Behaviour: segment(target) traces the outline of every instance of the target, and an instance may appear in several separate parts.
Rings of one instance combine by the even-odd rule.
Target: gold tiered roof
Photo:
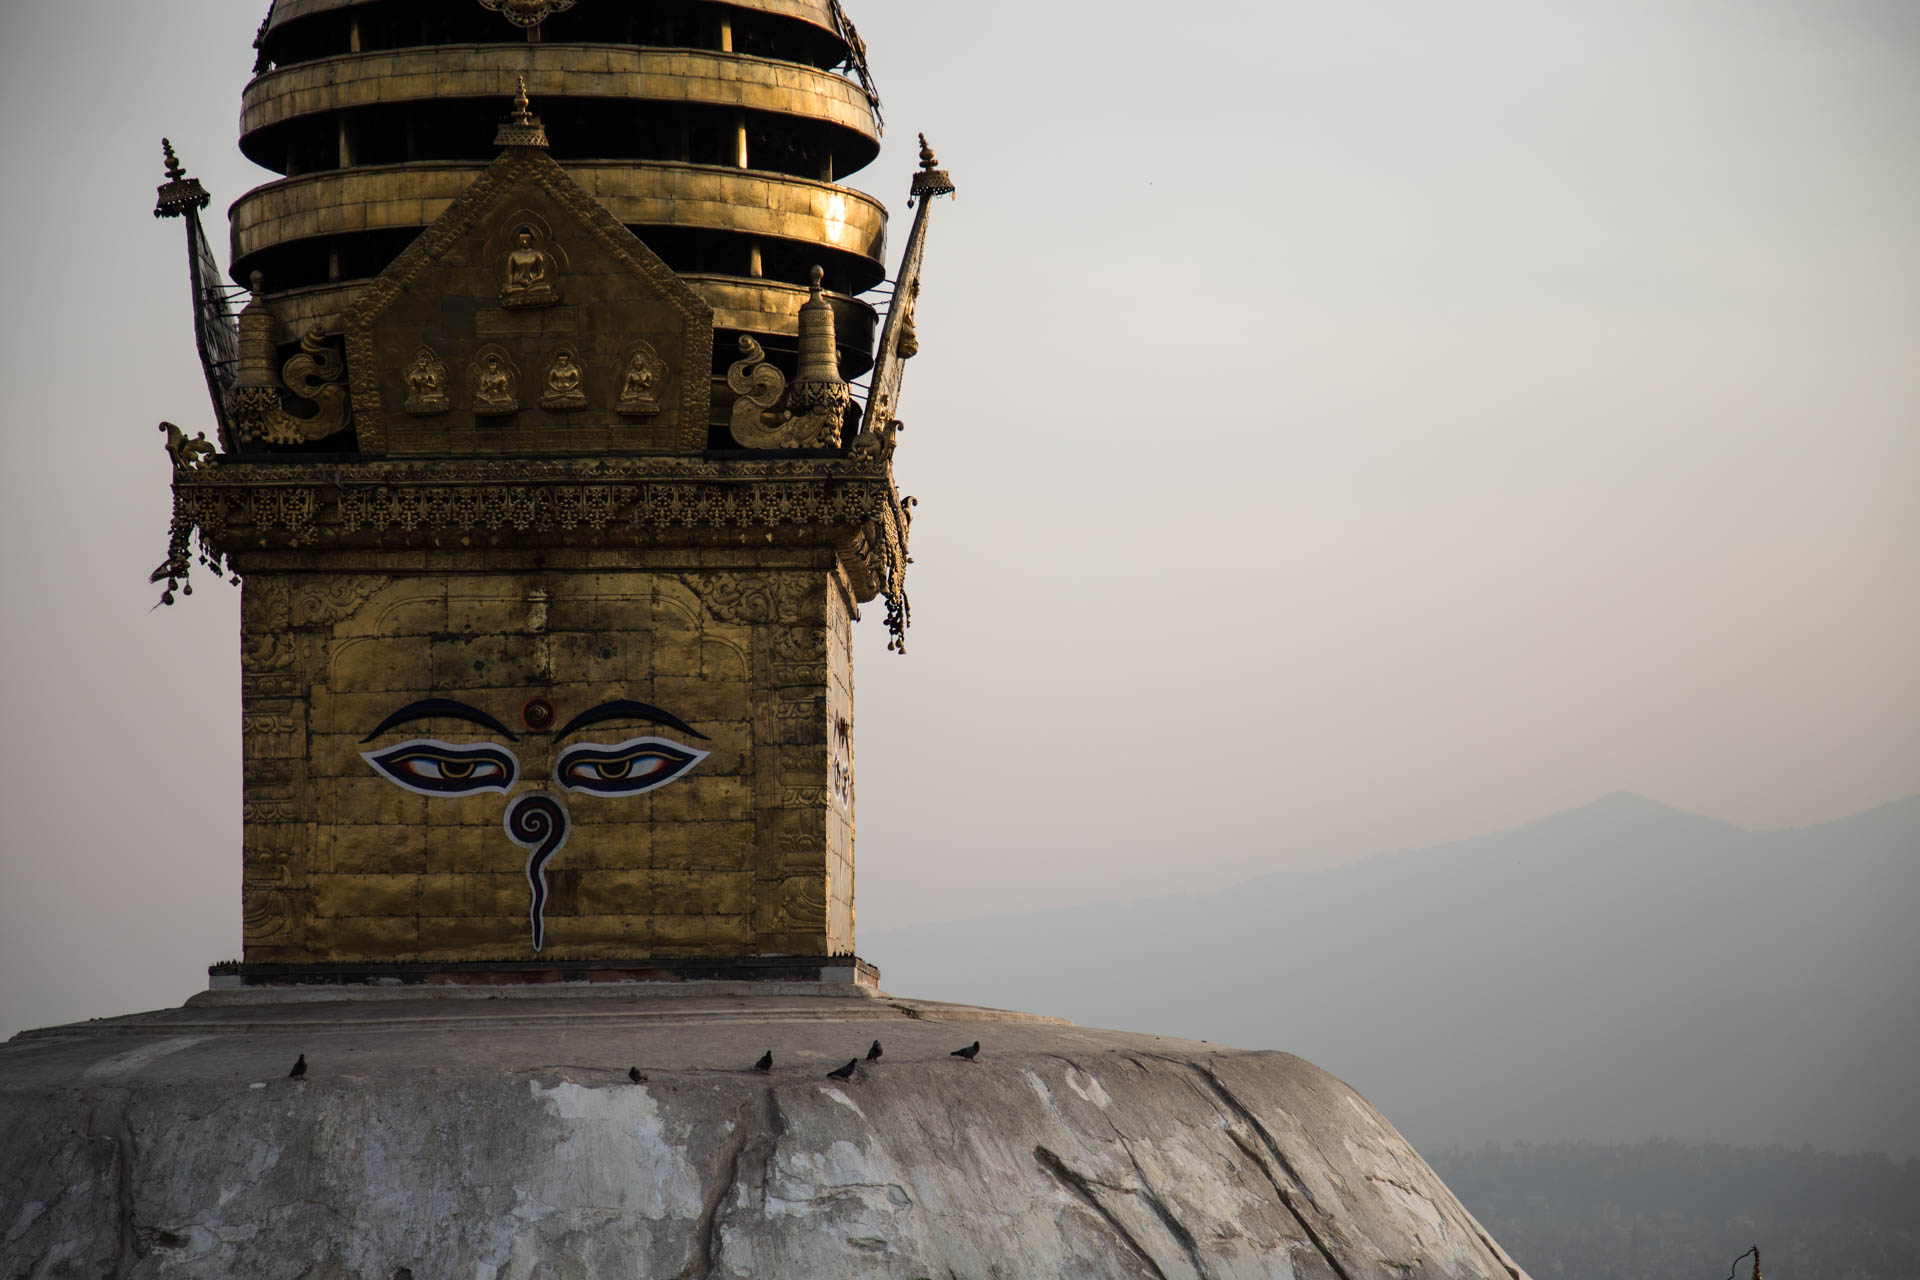
[[[777,363],[791,360],[812,266],[822,267],[846,376],[859,377],[870,368],[878,317],[861,295],[884,281],[887,215],[882,204],[838,181],[869,164],[879,151],[880,115],[859,37],[835,0],[556,4],[549,0],[281,0],[260,31],[258,73],[244,92],[241,149],[254,161],[286,176],[243,195],[232,207],[232,279],[243,284],[259,271],[283,334],[338,330],[356,295],[478,178],[495,154],[490,145],[503,103],[522,77],[548,128],[554,159],[715,307],[716,349],[728,359],[740,334],[754,337]]]

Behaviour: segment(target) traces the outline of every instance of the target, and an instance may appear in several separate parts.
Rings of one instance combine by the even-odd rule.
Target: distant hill
[[[1429,1162],[1492,1235],[1533,1277],[1557,1280],[1721,1280],[1733,1255],[1757,1243],[1768,1277],[1828,1280],[1911,1280],[1920,1274],[1920,1159],[1894,1164],[1883,1155],[1840,1155],[1779,1147],[1761,1149],[1651,1142],[1629,1146],[1563,1144],[1428,1151]],[[1737,1269],[1736,1280],[1751,1276],[1751,1262]]]
[[[1256,878],[1219,893],[1163,898],[862,933],[861,953],[882,967],[888,990],[1059,1014],[1083,1023],[1290,1050],[1336,1073],[1368,1095],[1419,1147],[1475,1146],[1488,1141],[1635,1143],[1652,1138],[1887,1152],[1900,1159],[1920,1152],[1920,797],[1812,828],[1758,834],[1619,793],[1504,833],[1318,871]]]

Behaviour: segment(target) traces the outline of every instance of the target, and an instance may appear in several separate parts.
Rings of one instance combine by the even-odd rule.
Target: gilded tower
[[[241,116],[241,150],[282,176],[232,205],[229,289],[199,221],[209,197],[168,149],[157,215],[183,219],[216,440],[165,425],[176,503],[168,556],[154,575],[172,602],[196,560],[242,586],[245,958],[231,982],[673,973],[873,979],[854,957],[853,623],[876,602],[903,649],[911,499],[900,498],[891,465],[932,198],[954,189],[924,144],[909,195],[917,213],[890,285],[884,207],[841,181],[876,158],[882,117],[864,47],[838,0],[278,0],[262,25]]]

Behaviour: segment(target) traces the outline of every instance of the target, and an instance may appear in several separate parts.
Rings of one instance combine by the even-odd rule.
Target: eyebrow
[[[366,744],[389,730],[404,723],[437,717],[460,719],[490,729],[511,741],[517,741],[517,737],[496,719],[479,709],[460,702],[447,699],[432,698],[414,702],[393,713],[361,741]]]
[[[647,721],[675,729],[701,740],[709,740],[706,736],[671,714],[645,703],[627,700],[618,700],[601,704],[577,715],[554,737],[556,742],[579,729],[614,719],[635,719]]]

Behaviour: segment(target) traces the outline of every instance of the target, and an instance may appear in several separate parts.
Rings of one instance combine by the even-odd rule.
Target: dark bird
[[[880,1043],[876,1038],[867,1052],[866,1056],[866,1060],[870,1062],[879,1060],[882,1056],[883,1051]]]
[[[629,1080],[636,1085],[645,1082],[647,1079],[646,1075],[639,1070],[637,1066],[631,1067],[628,1073]]]
[[[971,1061],[975,1059],[980,1051],[980,1042],[976,1040],[969,1046],[953,1051],[950,1055]]]
[[[296,1080],[304,1079],[307,1069],[307,1064],[304,1054],[300,1054],[289,1073],[289,1078]]]
[[[771,1071],[773,1064],[773,1053],[769,1049],[755,1064],[754,1069],[759,1072],[766,1073]]]
[[[844,1080],[851,1080],[859,1064],[859,1059],[851,1059],[846,1065],[828,1073],[829,1078]]]

